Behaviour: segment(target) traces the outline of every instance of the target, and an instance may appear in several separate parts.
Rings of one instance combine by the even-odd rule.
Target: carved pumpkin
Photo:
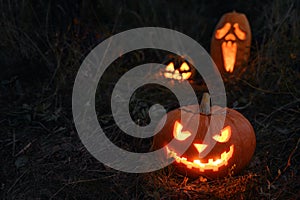
[[[206,92],[203,96],[200,108],[201,113],[194,113],[195,107],[196,105],[185,106],[167,113],[167,120],[163,128],[154,136],[153,147],[154,150],[167,146],[165,154],[169,159],[175,159],[174,163],[178,172],[191,177],[195,177],[201,175],[210,178],[217,178],[226,176],[230,172],[237,173],[249,163],[255,150],[256,142],[254,131],[248,120],[240,113],[232,109],[226,108],[222,108],[218,106],[213,106],[210,114],[210,100],[209,96]],[[197,114],[201,116],[197,119],[199,124],[196,135],[190,146],[181,156],[177,155],[176,149],[168,144],[173,138],[180,142],[184,145],[192,135],[191,131],[195,125],[194,119]],[[224,126],[221,130],[214,127],[221,127],[212,125],[210,131],[207,132],[210,121],[212,114],[218,123],[219,116],[226,115]],[[185,124],[181,122],[181,111],[190,119]],[[200,154],[208,149],[209,150],[204,157],[200,157]]]
[[[212,37],[211,44],[211,56],[217,66],[222,74],[226,73],[233,74],[239,74],[243,72],[245,68],[244,69],[241,67],[247,63],[250,55],[251,37],[251,31],[249,23],[245,15],[234,11],[234,12],[224,14],[217,25]]]
[[[189,80],[193,78],[195,74],[195,69],[189,65],[194,63],[188,63],[185,59],[189,56],[168,55],[165,62],[163,63],[166,63],[166,67],[165,68],[161,73],[162,76],[168,79],[174,80],[178,81]]]
[[[182,63],[179,68],[176,69],[173,62],[171,62],[166,66],[165,71],[163,74],[165,78],[173,79],[176,80],[180,81],[184,80],[188,80],[192,75],[191,67],[185,62]]]

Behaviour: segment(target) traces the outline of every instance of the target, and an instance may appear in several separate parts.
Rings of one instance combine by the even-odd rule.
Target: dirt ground
[[[1,25],[0,62],[0,199],[273,199],[300,199],[300,33],[300,4],[298,0],[250,1],[230,1],[221,3],[215,0],[205,1],[138,1],[102,1],[98,0],[82,1],[38,1],[34,0],[20,1],[0,0]],[[222,14],[233,10],[246,13],[252,29],[251,55],[243,74],[237,77],[224,78],[228,107],[235,109],[244,115],[250,122],[255,130],[257,146],[253,157],[248,167],[240,173],[217,180],[208,180],[204,177],[193,179],[178,174],[172,165],[154,172],[139,174],[134,174],[117,171],[104,165],[92,156],[81,142],[74,124],[72,113],[72,90],[77,71],[83,60],[90,50],[106,38],[122,31],[138,27],[155,26],[173,29],[181,32],[196,40],[209,52],[211,38],[214,28]],[[96,110],[99,122],[110,140],[119,147],[136,152],[147,152],[152,145],[152,138],[144,139],[130,137],[122,132],[115,124],[109,107],[111,95],[114,85],[123,74],[135,66],[149,62],[165,62],[171,53],[152,50],[139,50],[123,56],[113,62],[102,78],[97,90],[96,99]],[[133,120],[142,125],[149,123],[148,111],[151,105],[164,98],[167,111],[178,107],[178,101],[164,88],[155,87],[151,85],[139,90],[131,97],[130,108]],[[191,81],[200,100],[206,87],[198,73]]]

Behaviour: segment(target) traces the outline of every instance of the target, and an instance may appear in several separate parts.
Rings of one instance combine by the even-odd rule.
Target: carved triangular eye
[[[181,64],[183,65],[180,66],[180,71],[189,71],[190,68],[189,65],[185,62]]]
[[[166,71],[173,72],[175,71],[174,64],[175,63],[171,62],[166,66]]]
[[[229,126],[227,126],[221,130],[221,133],[214,136],[213,135],[213,139],[217,141],[217,142],[221,142],[222,143],[226,142],[230,139],[231,135],[231,127]]]
[[[246,38],[246,33],[240,29],[239,25],[236,23],[232,26],[234,27],[234,32],[239,39],[241,40],[245,40]]]
[[[167,71],[164,73],[165,78],[169,78],[172,79],[173,77],[173,72],[175,71],[174,64],[175,63],[171,62],[166,66],[165,70]]]
[[[174,138],[180,141],[184,141],[185,140],[192,135],[191,134],[189,131],[182,131],[183,127],[177,120],[174,125],[173,132],[173,134]]]

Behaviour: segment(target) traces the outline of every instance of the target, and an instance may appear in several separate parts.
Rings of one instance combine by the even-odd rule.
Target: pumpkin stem
[[[211,113],[210,102],[210,97],[209,93],[204,93],[202,97],[201,103],[200,106],[200,113],[202,113],[206,115],[209,115]]]

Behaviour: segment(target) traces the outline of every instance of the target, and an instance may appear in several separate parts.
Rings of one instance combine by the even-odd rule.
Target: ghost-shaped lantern
[[[218,68],[222,74],[237,74],[243,72],[245,68],[244,69],[241,67],[247,63],[250,55],[251,37],[251,31],[249,23],[246,16],[242,13],[238,13],[234,11],[234,12],[224,14],[217,25],[212,37],[211,44],[211,56]]]

